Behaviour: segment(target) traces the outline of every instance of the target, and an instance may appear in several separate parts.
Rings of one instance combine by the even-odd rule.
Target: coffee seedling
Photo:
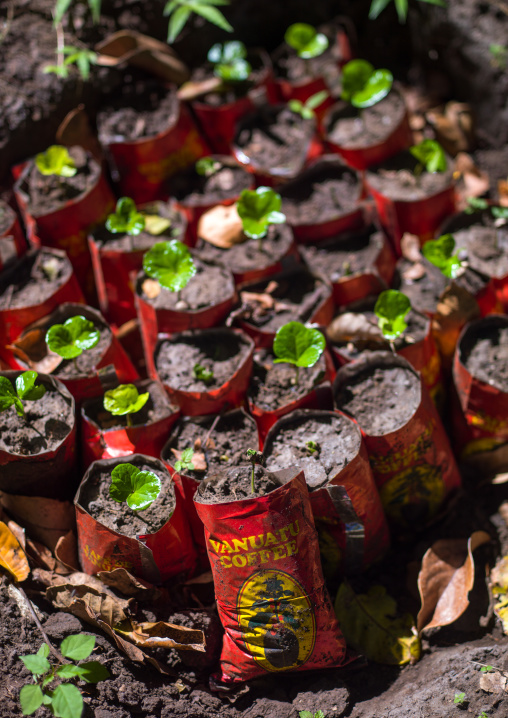
[[[423,169],[430,173],[441,172],[445,172],[447,168],[447,162],[445,153],[442,147],[437,141],[430,139],[426,139],[421,142],[409,148],[409,152],[417,159],[419,163],[415,169],[415,174],[420,174]]]
[[[15,389],[8,378],[4,377],[0,377],[0,413],[12,407],[13,405],[19,417],[25,417],[25,411],[23,401],[27,400],[32,401],[40,399],[46,393],[46,389],[43,384],[34,385],[39,375],[34,371],[25,371],[15,379]]]
[[[426,259],[439,269],[447,277],[452,279],[458,276],[459,271],[462,267],[462,263],[457,254],[453,254],[455,247],[455,241],[452,234],[446,234],[441,236],[436,240],[430,240],[425,243],[422,248],[422,253]]]
[[[114,500],[121,503],[125,501],[130,508],[135,511],[141,511],[147,509],[156,500],[160,493],[161,489],[161,482],[158,476],[150,471],[143,471],[129,463],[122,463],[113,468],[111,475],[112,479],[109,491],[110,497]]]
[[[411,304],[409,298],[399,290],[384,290],[379,296],[374,307],[374,312],[378,319],[378,325],[382,332],[384,337],[389,340],[393,351],[394,351],[393,341],[404,332],[407,327],[407,322],[404,320],[411,309]]]
[[[35,163],[40,173],[47,176],[70,177],[76,175],[77,169],[74,161],[65,147],[57,145],[52,145],[44,152],[37,154],[35,158]]]
[[[195,275],[197,270],[189,250],[183,243],[177,240],[170,240],[156,243],[143,257],[143,268],[146,274],[159,282],[161,286],[173,292],[177,292],[178,300],[180,291],[186,287],[191,278]]]
[[[262,452],[252,449],[247,449],[246,454],[248,459],[251,464],[251,491],[253,495],[255,492],[255,468],[256,464],[264,465],[264,458]]]
[[[193,375],[196,380],[201,381],[207,385],[207,386],[211,385],[214,381],[214,375],[213,371],[207,369],[200,364],[196,364],[193,368]]]
[[[313,26],[306,23],[294,23],[288,27],[285,33],[284,38],[287,44],[291,46],[297,53],[299,57],[305,60],[317,57],[323,53],[328,48],[329,44],[328,38],[323,33],[319,33]]]
[[[115,212],[109,215],[106,220],[106,227],[108,231],[115,234],[119,233],[126,234],[133,236],[140,234],[145,228],[145,218],[137,209],[134,201],[128,197],[122,197],[117,202]]]
[[[289,108],[294,112],[298,113],[303,119],[311,119],[315,118],[315,114],[314,110],[326,100],[329,94],[325,89],[311,96],[303,104],[300,100],[294,99],[290,100],[288,103]]]
[[[180,472],[186,470],[194,470],[195,467],[193,463],[194,450],[191,448],[183,449],[180,459],[176,461],[174,467],[176,472]]]
[[[299,371],[300,367],[313,367],[319,359],[324,350],[326,342],[324,336],[319,330],[308,327],[299,322],[293,321],[280,327],[275,336],[273,344],[273,351],[276,357],[273,363],[292,363],[296,368],[295,384],[299,384]]]
[[[243,190],[237,203],[237,211],[242,221],[243,231],[247,237],[259,240],[259,250],[263,249],[261,240],[267,235],[269,225],[274,224],[280,224],[286,221],[285,215],[280,211],[282,202],[280,195],[270,188],[262,186],[254,190]]]
[[[380,69],[376,70],[370,62],[362,59],[355,59],[347,63],[343,68],[341,97],[352,104],[355,108],[366,108],[372,106],[387,96],[391,89],[393,81],[393,75],[388,69]]]
[[[81,355],[83,351],[91,349],[97,345],[100,339],[100,332],[94,325],[92,321],[88,320],[83,315],[77,315],[68,319],[62,324],[55,324],[48,329],[45,339],[49,349],[66,360],[73,360],[76,370],[78,370],[76,358]]]
[[[239,41],[230,41],[223,44],[219,43],[214,44],[210,49],[207,56],[208,61],[214,64],[214,74],[218,77],[225,83],[235,83],[247,81],[252,70],[251,66],[247,60],[247,50],[244,44]]]
[[[131,384],[124,384],[113,389],[109,390],[104,394],[103,403],[104,408],[112,414],[116,416],[126,416],[127,426],[132,426],[132,415],[140,411],[149,399],[149,391],[140,395],[135,385]]]

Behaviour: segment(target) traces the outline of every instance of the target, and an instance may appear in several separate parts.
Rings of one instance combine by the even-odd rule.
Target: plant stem
[[[296,366],[295,384],[296,385],[300,384],[299,383],[299,368],[300,367]]]
[[[394,354],[396,353],[395,344],[394,345],[394,340],[390,340],[389,342],[391,350]]]
[[[126,415],[127,425],[128,427],[132,427],[132,418],[130,414],[128,414]]]
[[[57,659],[61,663],[67,663],[63,657],[54,647],[51,643],[42,626],[37,616],[33,606],[30,600],[23,589],[17,584],[16,588],[24,599],[37,626],[43,637],[44,641],[48,646],[51,652]]]

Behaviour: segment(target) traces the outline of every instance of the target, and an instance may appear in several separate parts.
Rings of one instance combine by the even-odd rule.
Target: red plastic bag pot
[[[348,165],[358,170],[364,170],[382,162],[413,144],[413,139],[408,117],[407,110],[402,114],[400,120],[387,135],[383,140],[369,145],[364,140],[360,140],[356,143],[347,146],[338,144],[332,140],[331,129],[337,120],[355,115],[357,111],[345,102],[341,101],[328,110],[323,120],[325,142],[327,150],[341,155]],[[395,94],[404,102],[403,98],[397,90],[391,90],[390,95]]]
[[[344,165],[340,158],[335,155],[326,155],[318,159],[295,179],[283,185],[280,189],[280,194],[282,198],[282,211],[286,214],[287,222],[292,228],[295,236],[295,240],[299,243],[312,243],[358,229],[365,225],[365,221],[363,209],[360,205],[360,201],[363,195],[363,184],[361,179],[353,169]],[[317,206],[320,211],[320,215],[315,217],[309,217],[307,206],[313,195],[315,186],[319,186],[323,182],[343,179],[347,177],[353,186],[350,191],[351,197],[344,198],[338,195],[337,200],[345,203],[345,207],[336,207],[331,214],[323,216],[321,207]]]
[[[245,399],[252,368],[254,345],[253,341],[241,331],[223,328],[214,328],[173,335],[167,338],[160,337],[153,357],[147,359],[147,366],[152,376],[163,384],[172,402],[179,406],[183,415],[194,416],[219,413],[224,409],[231,409],[241,406]],[[229,346],[228,352],[235,351],[235,361],[232,366],[233,372],[219,387],[207,389],[204,382],[198,381],[194,383],[204,386],[202,390],[183,389],[172,384],[172,369],[165,370],[161,359],[164,344],[183,346],[191,347],[190,353],[194,354],[195,346],[212,357],[216,348]],[[187,377],[188,386],[192,381],[192,367],[179,366],[175,371],[184,373],[181,377]]]
[[[323,327],[327,326],[333,317],[334,305],[331,287],[326,280],[301,267],[272,277],[261,283],[243,285],[240,295],[242,306],[246,305],[246,309],[235,313],[240,326],[245,333],[252,337],[257,348],[271,348],[277,331],[280,327],[289,321],[307,322]],[[249,304],[249,295],[262,295],[265,301],[267,289],[275,284],[275,288],[269,294],[274,300],[274,308],[279,307],[269,322],[265,319],[271,315],[269,310],[261,314],[259,321],[255,321],[255,304]],[[279,305],[284,305],[288,308],[284,311]],[[314,302],[305,301],[310,297]]]
[[[321,568],[318,543],[305,479],[302,471],[294,467],[272,474],[272,483],[279,486],[265,495],[220,503],[202,503],[210,483],[219,481],[226,472],[203,482],[195,496],[196,509],[203,522],[215,587],[218,613],[225,631],[221,658],[221,676],[211,677],[215,684],[233,684],[271,673],[317,669],[341,665],[345,657],[345,643],[336,620],[324,582]],[[238,473],[250,475],[250,467],[227,471],[233,481]],[[267,476],[266,472],[257,466],[256,477]]]
[[[68,303],[61,306],[50,315],[44,317],[28,327],[17,339],[12,349],[15,363],[18,369],[37,368],[37,363],[46,356],[45,334],[52,324],[61,324],[67,319],[78,314],[93,322],[95,326],[110,332],[110,339],[95,365],[95,371],[79,375],[57,375],[60,380],[68,389],[73,396],[78,406],[86,399],[95,397],[104,393],[104,372],[108,373],[113,369],[119,383],[130,383],[136,381],[139,377],[127,355],[102,316],[97,310],[87,306]],[[23,340],[28,342],[28,346]]]
[[[386,520],[359,427],[356,423],[344,415],[337,412],[304,410],[293,412],[279,420],[270,430],[266,439],[263,452],[268,470],[277,469],[283,461],[291,457],[290,462],[303,470],[306,478],[313,515],[318,533],[323,569],[326,578],[333,578],[340,574],[348,574],[361,572],[384,554],[389,544],[389,535]],[[317,422],[334,422],[338,425],[336,441],[343,445],[342,455],[346,457],[344,463],[331,469],[324,481],[314,482],[304,458],[291,454],[273,458],[274,447],[281,432],[290,433],[309,425],[313,420]],[[348,443],[344,444],[342,432],[349,437]],[[320,446],[320,452],[325,451],[325,446]],[[314,458],[309,458],[308,462],[315,462]],[[284,441],[284,435],[279,441]]]
[[[337,374],[334,385],[334,394],[337,407],[349,415],[348,404],[356,392],[365,405],[370,407],[371,415],[381,416],[385,413],[384,405],[391,405],[394,412],[398,407],[393,405],[393,397],[398,398],[400,409],[395,427],[369,429],[363,417],[359,422],[376,482],[387,517],[399,529],[413,531],[423,528],[426,522],[436,515],[447,495],[462,483],[449,442],[440,419],[420,376],[405,358],[386,352],[367,352],[360,359],[341,368]],[[388,376],[387,383],[381,385],[386,396],[378,405],[374,405],[371,392],[365,390],[360,383],[369,377],[380,377]],[[404,370],[404,391],[398,392],[391,384],[396,367]],[[392,411],[391,425],[395,424]]]
[[[7,262],[11,261],[16,257],[20,257],[25,254],[28,248],[26,240],[17,216],[13,209],[7,203],[0,200],[0,271],[4,268]]]
[[[51,498],[63,501],[72,498],[77,486],[76,463],[76,427],[75,404],[73,397],[63,384],[55,378],[39,372],[37,382],[46,386],[46,393],[38,402],[48,401],[52,394],[58,393],[66,406],[66,414],[55,416],[49,415],[44,429],[48,434],[55,433],[61,437],[55,443],[54,448],[48,450],[43,447],[47,437],[41,437],[35,452],[32,440],[28,445],[20,446],[19,453],[7,449],[2,440],[0,447],[0,491],[10,494]],[[14,414],[12,421],[19,421],[19,434],[22,430],[24,422],[30,420],[29,405],[33,402],[27,402],[26,420]],[[0,374],[13,384],[20,373],[19,371],[5,371]],[[7,420],[7,411],[2,415],[2,422]]]
[[[375,296],[390,287],[395,271],[395,259],[389,241],[383,233],[371,226],[360,231],[327,239],[314,246],[305,246],[301,248],[301,253],[307,265],[314,271],[322,274],[331,282],[336,306],[346,306],[373,295]]]
[[[503,342],[499,334],[508,328],[508,317],[500,315],[493,315],[467,324],[461,334],[453,360],[453,378],[457,399],[457,403],[452,414],[454,443],[458,454],[466,463],[477,456],[483,460],[479,467],[485,469],[491,461],[499,454],[499,450],[508,440],[508,392],[503,391],[500,385],[503,383],[501,367],[505,364],[503,353]],[[475,376],[467,367],[467,360],[473,350],[478,343],[496,346],[500,371],[487,371],[491,368],[495,370],[496,365],[492,363],[487,351],[482,369],[483,375]],[[506,470],[506,459],[503,460],[504,466],[494,473]]]
[[[195,569],[196,555],[186,517],[175,493],[173,482],[165,466],[157,459],[139,454],[135,454],[126,457],[96,461],[87,470],[79,487],[74,500],[77,524],[79,561],[84,572],[93,575],[100,571],[124,568],[135,575],[152,583],[160,583],[176,577],[189,577]],[[100,490],[100,474],[110,474],[114,467],[122,463],[130,463],[154,472],[161,479],[162,487],[161,493],[168,511],[168,519],[159,530],[150,534],[139,534],[133,537],[117,532],[92,517],[85,506]],[[111,500],[118,512],[134,514],[125,504],[119,504]]]
[[[82,466],[86,469],[93,461],[120,457],[138,453],[158,458],[169,433],[179,416],[179,410],[171,405],[162,386],[151,379],[136,383],[139,393],[150,392],[150,401],[132,418],[133,425],[129,426],[123,417],[114,417],[103,408],[103,398],[87,401],[81,406],[81,423],[80,427]],[[108,423],[111,428],[103,426]]]
[[[195,493],[202,481],[213,475],[217,470],[245,463],[247,448],[260,449],[259,436],[256,421],[242,409],[238,409],[221,414],[219,418],[212,415],[201,417],[183,418],[178,422],[162,450],[160,457],[172,475],[176,486],[183,498],[186,513],[192,530],[193,536],[203,569],[209,570],[209,566],[203,524],[196,511],[193,499]],[[182,441],[187,431],[192,434],[192,427],[202,428],[200,437],[208,468],[203,472],[187,471],[175,472],[174,465],[177,458],[171,449],[183,446]],[[234,449],[231,435],[234,429],[236,441],[243,444],[241,456]],[[220,454],[227,457],[226,463],[220,459]],[[189,445],[183,448],[192,448],[194,442],[190,441]]]
[[[209,154],[209,150],[204,140],[199,133],[189,111],[185,105],[177,100],[179,104],[175,122],[169,127],[152,137],[129,141],[108,142],[106,146],[107,155],[112,167],[120,195],[131,197],[138,205],[155,200],[167,200],[170,193],[170,181],[172,176],[183,168],[192,164],[198,159]]]
[[[96,182],[86,191],[77,197],[69,200],[59,209],[46,214],[32,215],[29,209],[29,198],[27,194],[26,180],[33,167],[33,162],[29,162],[14,185],[14,192],[25,221],[29,238],[34,244],[52,247],[66,251],[86,297],[89,301],[93,300],[95,294],[91,261],[86,238],[94,226],[102,225],[114,207],[114,197],[102,171],[98,174]],[[89,163],[96,164],[95,160],[89,156]]]
[[[0,306],[0,356],[5,346],[13,342],[29,324],[50,313],[59,306],[67,302],[84,303],[84,299],[72,267],[64,251],[46,248],[38,250],[31,250],[17,262],[1,273],[0,278],[0,295],[5,296],[11,284],[18,284],[22,275],[26,272],[30,274],[35,264],[39,264],[47,259],[51,261],[55,259],[62,263],[62,277],[52,289],[51,285],[48,292],[43,294],[37,304],[24,304],[22,295],[18,307],[11,299],[8,307]]]

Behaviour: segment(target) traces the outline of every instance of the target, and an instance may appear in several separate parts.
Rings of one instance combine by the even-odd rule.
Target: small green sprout
[[[454,704],[461,705],[465,703],[466,701],[466,697],[464,692],[456,692],[454,696],[454,701],[453,699]]]
[[[122,197],[117,201],[115,211],[107,217],[105,225],[108,231],[115,234],[119,233],[126,234],[133,236],[139,235],[145,228],[145,218],[137,209],[134,201],[128,197]]]
[[[291,321],[279,328],[275,336],[273,344],[273,351],[276,357],[273,363],[292,363],[296,368],[295,384],[299,383],[299,367],[313,367],[319,359],[323,352],[325,347],[325,339],[323,335],[319,330],[308,327],[299,322]]]
[[[440,270],[446,277],[451,278],[457,277],[462,264],[457,254],[453,254],[455,247],[455,241],[452,234],[446,234],[441,236],[436,240],[429,240],[423,245],[422,250],[424,257]]]
[[[76,663],[62,663],[58,665],[51,665],[49,661],[50,649],[46,643],[42,644],[36,654],[27,655],[18,657],[32,674],[34,683],[25,685],[21,689],[19,698],[23,715],[31,715],[43,705],[47,706],[52,714],[61,718],[79,718],[82,714],[84,703],[79,689],[73,684],[61,682],[55,688],[46,688],[56,679],[63,681],[79,679],[91,684],[107,679],[110,675],[108,669],[98,661],[92,661],[81,663],[77,663],[89,657],[95,646],[95,637],[81,634],[74,634],[65,638],[60,645],[60,654]]]
[[[323,711],[319,710],[314,713],[311,711],[304,710],[299,712],[299,718],[325,718],[325,713],[324,715]]]
[[[369,19],[376,19],[385,8],[390,4],[391,0],[372,0],[369,12]],[[408,11],[408,0],[394,0],[398,18],[400,23],[405,23]],[[442,7],[446,7],[446,2],[443,0],[422,0],[420,1]]]
[[[242,221],[243,231],[247,237],[259,240],[259,250],[262,246],[261,239],[267,235],[269,224],[283,224],[286,220],[285,215],[280,211],[282,203],[281,196],[269,187],[262,186],[254,190],[243,190],[237,203],[237,211]]]
[[[374,312],[378,319],[378,325],[386,339],[390,341],[393,350],[394,350],[393,341],[403,333],[407,327],[406,317],[411,308],[411,304],[409,298],[400,291],[391,289],[383,291],[379,296],[374,307]]]
[[[410,153],[415,157],[423,168],[430,173],[441,172],[445,172],[447,168],[447,162],[445,153],[442,147],[437,141],[430,139],[426,139],[421,142],[413,146],[409,149]]]
[[[45,66],[43,72],[46,74],[53,73],[60,77],[66,79],[69,75],[69,66],[76,65],[83,80],[85,81],[89,79],[91,65],[97,64],[97,54],[91,50],[70,46],[64,46],[59,54],[63,61],[60,61],[59,64]]]
[[[477,211],[488,209],[490,203],[486,199],[477,197],[467,197],[467,205],[464,211],[467,214],[472,214]]]
[[[482,713],[476,718],[488,718],[488,715],[484,712],[486,711],[482,711]]]
[[[94,325],[92,321],[88,320],[83,315],[77,315],[68,319],[62,324],[56,324],[48,329],[45,339],[48,346],[49,350],[57,354],[66,360],[72,359],[77,370],[76,358],[81,355],[83,351],[91,349],[97,345],[100,339],[100,331]]]
[[[34,371],[25,371],[18,376],[15,381],[15,390],[7,377],[0,376],[0,412],[6,411],[13,405],[19,417],[25,417],[25,410],[22,402],[27,400],[31,401],[38,400],[46,393],[45,385],[39,384],[35,387],[35,383],[38,377],[38,373]]]
[[[485,665],[480,668],[480,672],[484,673],[488,673],[493,671],[494,669],[494,667],[490,665]]]
[[[146,510],[156,500],[160,493],[161,489],[161,482],[158,476],[150,471],[142,471],[132,464],[128,463],[121,463],[114,467],[111,474],[112,480],[109,491],[109,494],[112,499],[120,503],[125,501],[130,508],[135,511],[139,511]]]
[[[62,21],[63,17],[69,8],[73,0],[56,0],[56,2],[53,10],[54,24],[56,26]],[[101,6],[102,0],[87,0],[88,7],[91,12],[94,24],[98,24],[100,19]]]
[[[195,166],[196,172],[201,176],[210,177],[218,171],[221,167],[221,163],[212,157],[208,156],[200,158],[196,161]]]
[[[498,44],[492,44],[489,46],[489,50],[492,56],[492,64],[493,66],[506,71],[508,64],[508,49],[506,46]]]
[[[143,269],[147,275],[159,281],[160,285],[171,291],[179,293],[196,273],[197,270],[188,247],[178,240],[171,240],[157,243],[143,256]]]
[[[252,494],[255,494],[255,464],[264,465],[264,458],[262,452],[252,449],[247,449],[246,454],[248,459],[251,464],[251,490]]]
[[[294,99],[290,100],[288,103],[289,108],[294,112],[299,114],[302,118],[307,120],[315,118],[315,114],[314,110],[326,100],[329,95],[328,91],[324,90],[310,96],[303,104],[300,100]]]
[[[195,13],[220,28],[228,32],[233,32],[233,28],[216,6],[222,6],[229,5],[229,0],[169,0],[166,4],[163,12],[164,16],[170,17],[168,29],[168,43],[173,43],[189,19],[191,13]]]
[[[113,389],[109,390],[104,394],[103,403],[104,408],[112,414],[116,416],[121,416],[126,415],[128,426],[132,426],[132,419],[131,415],[140,411],[149,399],[149,391],[140,395],[135,385],[131,384],[123,384]]]
[[[176,461],[174,467],[176,472],[181,472],[187,470],[194,470],[195,467],[192,460],[193,460],[194,452],[193,448],[188,448],[183,450],[180,459]]]
[[[37,154],[35,158],[35,164],[41,174],[48,176],[71,177],[76,174],[77,169],[74,161],[65,147],[58,145],[51,145],[45,152]]]
[[[341,98],[350,102],[353,106],[360,109],[372,106],[387,96],[391,89],[393,81],[393,75],[388,69],[380,69],[376,70],[370,62],[362,59],[355,59],[347,63],[343,68]]]
[[[193,370],[193,375],[196,380],[204,382],[207,386],[212,384],[214,381],[214,375],[213,371],[207,369],[198,363],[198,364],[194,365]]]
[[[329,44],[328,38],[323,33],[319,33],[313,26],[306,23],[294,23],[288,27],[285,33],[284,38],[287,44],[291,46],[297,53],[299,57],[305,60],[317,57],[323,53],[328,48]]]
[[[244,44],[239,41],[230,41],[223,44],[219,43],[214,44],[210,49],[207,56],[208,61],[214,64],[214,74],[226,83],[232,83],[243,82],[247,80],[252,70],[251,66],[247,60],[247,50]]]
[[[307,451],[310,455],[319,453],[321,449],[320,444],[312,440],[310,440],[306,442],[306,447]]]

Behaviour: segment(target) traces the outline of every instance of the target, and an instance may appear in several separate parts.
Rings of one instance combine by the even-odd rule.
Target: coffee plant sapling
[[[456,692],[454,696],[454,698],[453,703],[459,705],[463,705],[466,701],[465,693],[463,692]]]
[[[80,48],[73,46],[63,46],[61,53],[57,51],[60,59],[58,65],[49,65],[45,66],[43,72],[46,74],[53,73],[62,78],[67,78],[69,75],[69,67],[75,64],[83,80],[88,80],[90,76],[90,71],[91,65],[97,64],[97,54],[86,48]]]
[[[89,350],[96,346],[100,339],[100,331],[94,325],[92,321],[88,320],[83,315],[77,315],[68,319],[62,324],[56,324],[49,328],[45,338],[49,349],[66,360],[72,359],[76,370],[78,370],[76,358],[82,354],[84,350]]]
[[[169,0],[166,4],[163,12],[164,16],[170,17],[168,29],[168,43],[173,43],[187,22],[192,12],[199,15],[218,27],[228,32],[233,32],[233,28],[216,6],[224,6],[229,5],[229,0]]]
[[[311,119],[315,118],[315,114],[314,110],[326,100],[329,94],[326,90],[319,91],[321,92],[316,93],[310,97],[303,103],[299,100],[295,99],[289,100],[288,105],[293,112],[297,113],[304,119]]]
[[[74,161],[65,147],[57,145],[52,145],[44,152],[37,154],[35,158],[35,164],[40,173],[47,176],[70,177],[74,176],[77,171]]]
[[[253,495],[255,492],[255,468],[256,464],[263,466],[264,464],[264,458],[262,452],[252,449],[247,449],[246,454],[248,459],[251,464],[251,491]]]
[[[421,142],[409,148],[409,152],[418,160],[419,164],[415,170],[415,174],[420,174],[423,169],[430,173],[441,172],[445,172],[447,168],[447,162],[445,153],[442,147],[437,141],[430,139],[426,139]]]
[[[195,164],[195,169],[198,175],[206,177],[210,177],[216,173],[221,167],[221,163],[217,160],[210,156],[206,156],[208,157],[203,157],[197,160]]]
[[[18,376],[15,381],[15,389],[8,378],[4,377],[0,377],[0,412],[6,411],[13,405],[19,417],[25,417],[25,411],[23,401],[29,400],[30,401],[39,400],[46,392],[45,386],[41,384],[35,385],[38,375],[36,371],[25,371]]]
[[[103,403],[104,408],[112,414],[116,416],[126,416],[127,426],[132,426],[132,415],[140,411],[149,399],[149,391],[140,395],[135,385],[131,384],[123,384],[113,389],[109,390],[104,394]]]
[[[219,43],[214,44],[210,49],[207,56],[208,61],[214,64],[214,74],[218,77],[225,83],[235,83],[247,81],[252,70],[251,64],[247,61],[247,50],[244,44],[239,41],[230,41],[223,44]]]
[[[200,364],[196,364],[193,368],[193,375],[196,380],[204,382],[207,385],[211,385],[214,381],[214,375],[213,371],[207,369]]]
[[[341,98],[349,102],[355,107],[360,109],[367,108],[372,106],[387,96],[391,89],[393,81],[393,75],[388,69],[380,69],[376,70],[370,62],[362,59],[354,59],[347,63],[343,68]]]
[[[329,47],[329,41],[325,34],[318,32],[312,25],[305,23],[294,23],[288,27],[285,33],[284,38],[287,44],[291,46],[297,53],[299,57],[305,60],[317,57],[323,53]]]
[[[319,330],[308,327],[299,322],[291,321],[278,329],[275,336],[273,344],[273,352],[276,358],[273,363],[292,363],[296,368],[295,384],[299,384],[299,371],[300,367],[313,367],[319,359],[323,352],[326,344],[324,336]]]
[[[241,219],[244,233],[247,237],[259,240],[259,250],[263,249],[261,240],[267,235],[269,224],[283,224],[286,220],[285,215],[280,211],[282,202],[281,196],[269,187],[262,186],[254,190],[243,190],[236,205],[237,211]]]
[[[115,234],[119,233],[126,234],[133,236],[139,235],[145,228],[145,218],[137,209],[134,201],[128,197],[123,197],[117,200],[115,212],[107,216],[105,225],[108,231]]]
[[[452,234],[445,234],[434,240],[430,240],[425,243],[422,248],[422,253],[426,259],[439,269],[447,277],[452,279],[457,277],[462,266],[462,263],[457,254],[453,254],[455,247],[455,241]]]
[[[312,440],[310,440],[306,442],[306,449],[309,455],[316,454],[320,453],[320,445],[316,442]]]
[[[411,308],[411,304],[409,298],[400,291],[390,289],[384,291],[379,295],[374,308],[374,312],[378,319],[378,325],[382,332],[384,337],[389,340],[392,351],[395,351],[393,341],[404,332],[407,327],[406,317]]]
[[[173,292],[177,292],[177,300],[180,301],[180,293],[187,285],[190,280],[196,273],[197,269],[189,250],[183,243],[177,240],[171,240],[157,243],[143,256],[143,268],[146,274],[159,282],[161,286]]]
[[[140,511],[148,509],[159,495],[161,490],[161,482],[159,477],[151,471],[144,471],[140,470],[132,464],[128,463],[124,463],[116,465],[111,473],[112,480],[110,485],[109,494],[112,499],[120,503],[125,501],[130,508],[135,511]]]
[[[180,459],[176,461],[174,465],[175,471],[180,472],[186,470],[194,470],[195,467],[192,461],[194,454],[194,450],[191,448],[183,449]]]
[[[23,715],[31,715],[43,705],[47,706],[52,715],[62,718],[80,718],[84,705],[80,690],[73,684],[61,682],[53,688],[48,688],[55,679],[62,681],[80,679],[92,685],[106,679],[110,676],[108,669],[98,661],[90,661],[83,663],[61,663],[57,665],[51,665],[48,659],[50,652],[49,644],[43,643],[36,654],[27,655],[18,657],[32,674],[34,683],[23,686],[20,692],[19,699]],[[95,648],[95,636],[79,634],[74,634],[65,638],[60,645],[60,652],[62,656],[75,662],[87,659]]]

